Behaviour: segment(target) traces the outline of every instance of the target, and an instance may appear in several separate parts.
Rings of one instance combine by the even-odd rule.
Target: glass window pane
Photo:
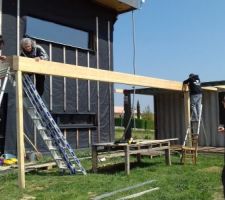
[[[56,43],[80,48],[85,49],[92,49],[92,46],[90,46],[90,36],[91,34],[89,32],[73,28],[62,25],[47,21],[31,17],[26,17],[26,36],[43,40]]]

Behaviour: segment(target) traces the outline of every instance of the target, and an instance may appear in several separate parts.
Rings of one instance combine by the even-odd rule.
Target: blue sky
[[[225,0],[146,0],[141,9],[134,11],[135,27],[136,63],[135,71],[137,75],[141,75],[171,80],[182,81],[187,78],[188,74],[193,73],[199,74],[202,82],[207,81],[225,80]],[[114,28],[114,70],[133,74],[133,56],[132,33],[132,15],[131,12],[119,16]],[[142,108],[148,105],[152,106],[152,99],[141,96],[136,96],[135,99],[139,99],[143,104]],[[115,95],[115,105],[123,105],[121,95]],[[125,86],[116,85],[120,88]]]

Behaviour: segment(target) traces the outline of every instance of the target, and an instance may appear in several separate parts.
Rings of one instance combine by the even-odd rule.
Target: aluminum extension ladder
[[[81,164],[75,153],[63,135],[61,131],[57,125],[54,120],[37,91],[28,74],[23,74],[23,89],[30,101],[31,105],[29,105],[28,99],[25,98],[24,105],[26,108],[33,121],[35,126],[45,142],[52,156],[56,162],[57,166],[64,171],[65,169],[69,169],[70,173],[73,174],[80,172],[86,175],[86,171]]]
[[[23,82],[24,86],[23,88],[28,97],[30,101],[30,103],[27,98],[24,98],[24,105],[27,111],[34,123],[34,124],[41,136],[49,150],[58,167],[64,171],[67,169],[71,172],[69,173],[74,174],[78,172],[82,172],[85,176],[87,174],[85,170],[82,166],[79,160],[70,146],[66,140],[43,102],[31,80],[28,75],[23,75]],[[11,76],[10,67],[7,63],[0,62],[0,78],[1,82],[0,93],[0,107],[2,102],[8,80],[11,80],[12,84],[14,81]]]
[[[0,96],[0,107],[1,105],[5,91],[5,90],[8,80],[10,76],[10,67],[5,63],[1,63],[0,68],[0,77],[1,81]]]

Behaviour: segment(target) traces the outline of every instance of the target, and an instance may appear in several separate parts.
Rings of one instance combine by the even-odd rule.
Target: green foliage
[[[146,130],[134,129],[132,131],[132,137],[135,139],[153,139],[155,138],[154,134],[154,130],[149,130],[151,129]],[[120,128],[116,129],[115,135],[115,139],[116,141],[121,139],[123,135],[124,131],[124,129],[118,129]]]
[[[131,122],[131,126],[132,128],[145,129],[145,130],[150,129],[154,129],[154,122],[153,120],[139,119],[135,119],[135,128],[134,125],[134,121],[132,118]],[[115,118],[115,126],[121,127],[122,125],[123,127],[123,119],[121,118]]]
[[[137,119],[140,119],[141,118],[140,105],[139,101],[137,101]]]
[[[115,126],[122,127],[123,125],[123,118],[115,118]]]
[[[144,111],[142,113],[142,119],[148,120],[149,121],[153,121],[154,119],[154,113],[151,112],[150,106],[146,106],[148,107],[145,107]]]

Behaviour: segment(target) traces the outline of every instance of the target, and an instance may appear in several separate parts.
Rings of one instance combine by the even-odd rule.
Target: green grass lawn
[[[144,157],[141,163],[137,163],[134,157],[131,158],[131,172],[129,176],[125,175],[124,169],[123,158],[106,159],[106,161],[100,163],[101,167],[99,172],[95,174],[90,172],[91,166],[91,160],[85,160],[81,162],[88,171],[88,176],[78,175],[62,175],[55,169],[48,171],[42,171],[26,174],[26,189],[22,191],[18,190],[17,179],[17,174],[0,175],[0,199],[3,200],[32,199],[49,200],[88,200],[105,193],[111,192],[151,180],[155,180],[154,182],[125,192],[121,192],[104,199],[109,200],[120,199],[120,198],[152,188],[159,187],[160,189],[136,198],[134,199],[147,200],[153,199],[157,200],[217,200],[222,199],[222,187],[220,177],[223,164],[223,155],[198,155],[197,165],[188,164],[184,165],[180,165],[179,160],[179,154],[172,155],[172,166],[166,166],[164,156],[161,156],[150,159],[148,157]],[[111,166],[112,163],[116,164]]]
[[[147,130],[133,129],[132,132],[132,137],[135,139],[154,139],[154,130]],[[124,129],[120,128],[118,128],[116,129],[115,140],[119,140],[123,138],[122,137],[124,133]]]

